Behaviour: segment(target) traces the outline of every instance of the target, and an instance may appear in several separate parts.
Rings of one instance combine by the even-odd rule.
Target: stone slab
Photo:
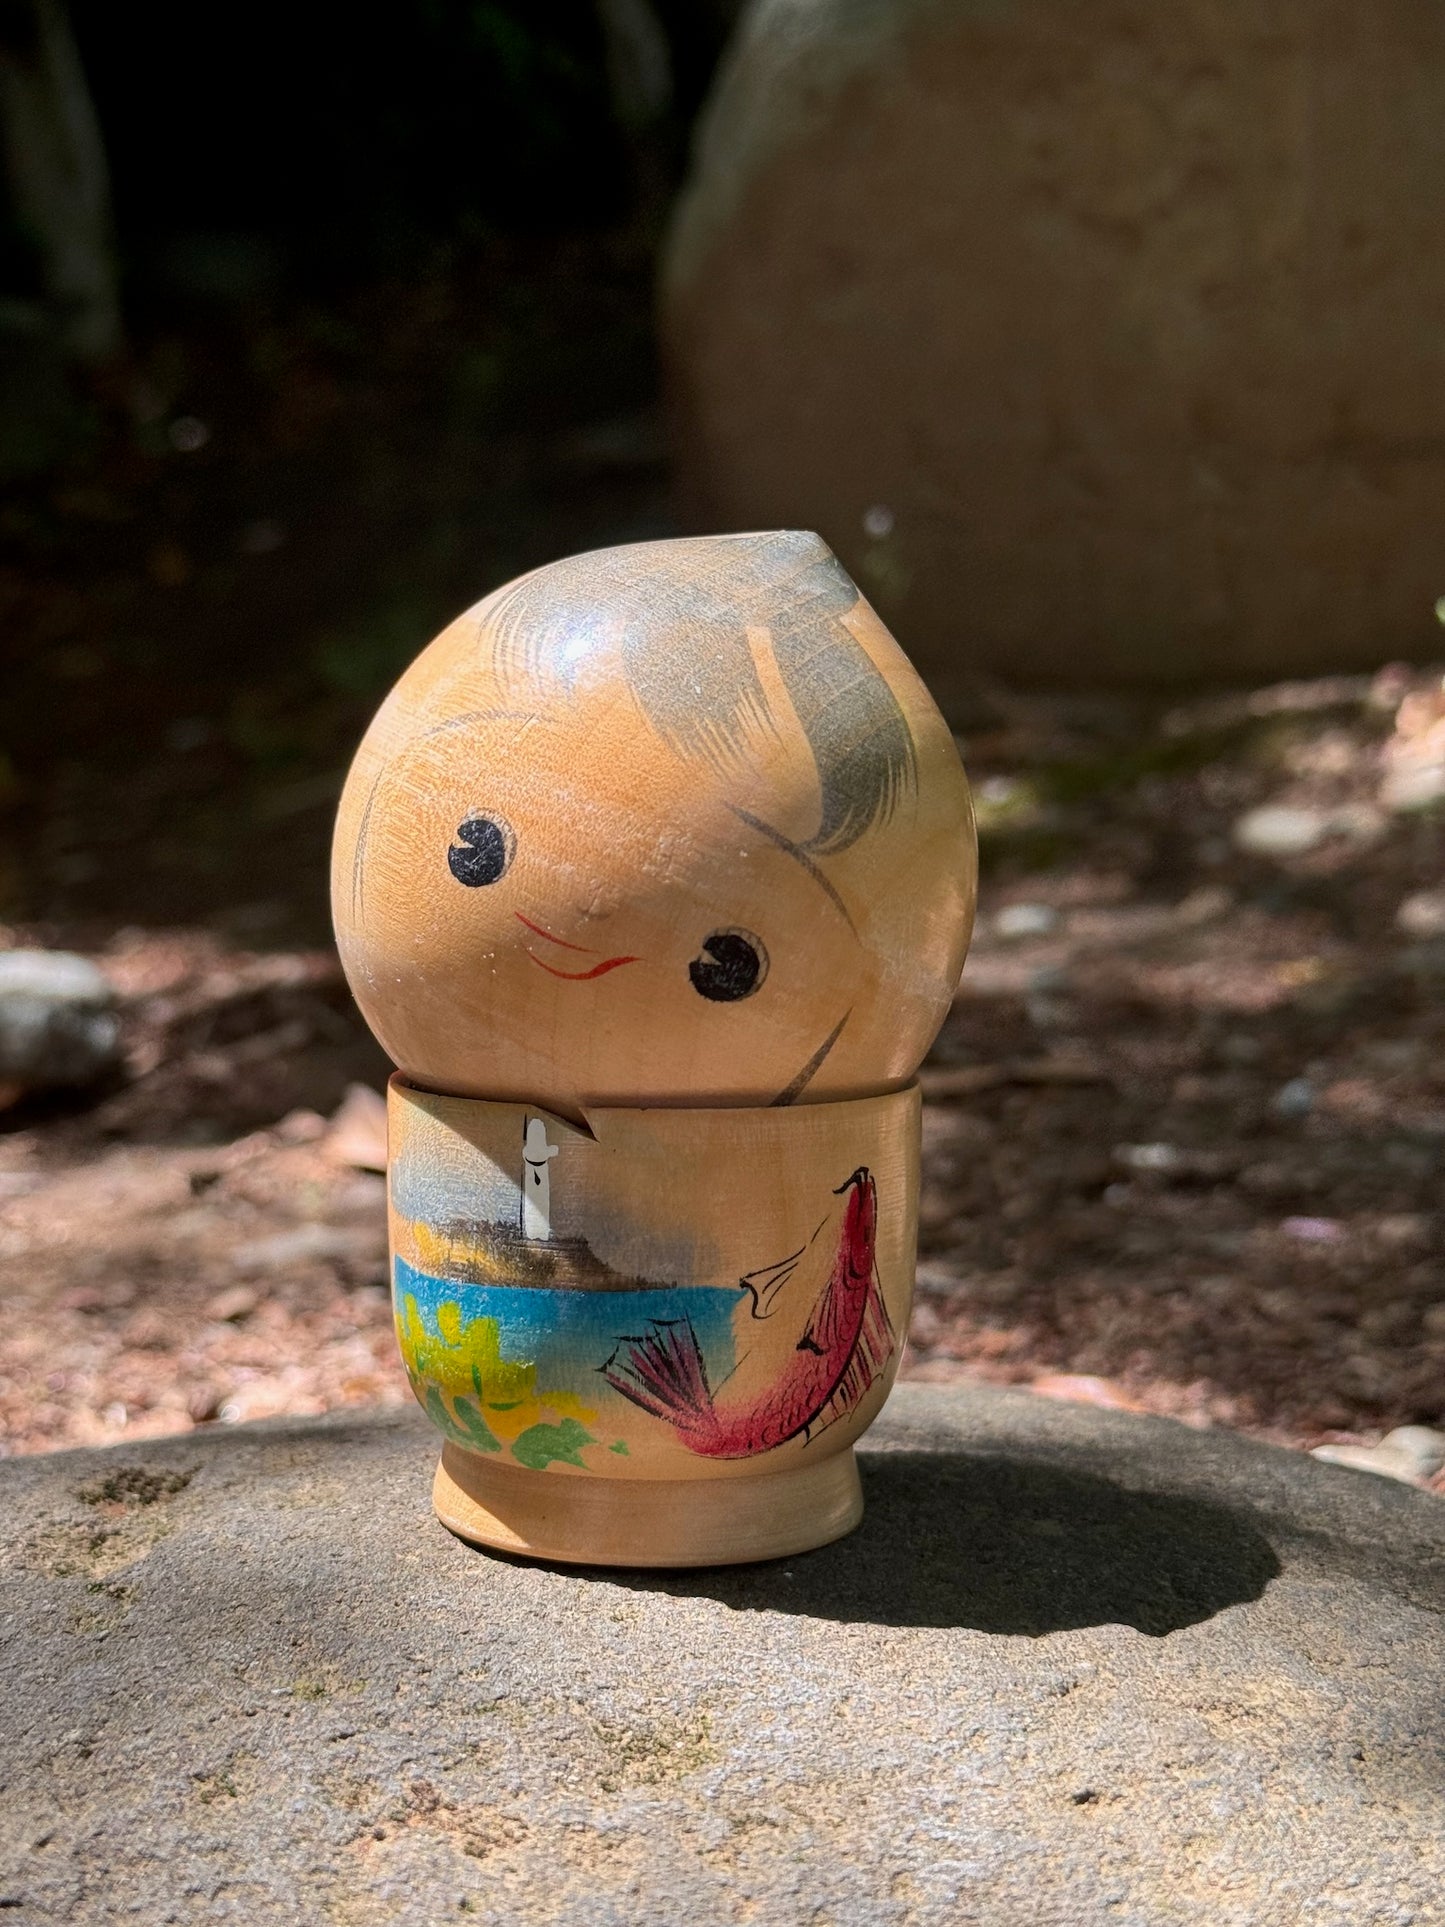
[[[669,1576],[551,1570],[476,1552],[441,1530],[427,1508],[435,1439],[414,1412],[263,1425],[2,1464],[4,1693],[0,1701],[0,1905],[15,1922],[435,1923],[453,1918],[559,1927],[903,1927],[1247,1927],[1422,1927],[1445,1920],[1444,1505],[1402,1485],[1226,1436],[1004,1392],[903,1386],[865,1445],[866,1523],[849,1541],[776,1565]]]
[[[1263,10],[1254,0],[1031,0],[751,0],[723,63],[665,255],[662,330],[682,491],[699,528],[815,528],[834,548],[953,717],[965,717],[980,678],[1079,686],[1255,681],[1438,656],[1439,503],[1445,490],[1445,270],[1437,186],[1445,161],[1445,12],[1424,0],[1284,0]]]

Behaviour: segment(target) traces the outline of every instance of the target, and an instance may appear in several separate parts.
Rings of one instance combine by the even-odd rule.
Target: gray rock
[[[698,155],[667,249],[663,314],[684,486],[703,520],[719,527],[816,526],[903,639],[948,710],[963,702],[971,670],[1044,683],[1266,678],[1438,653],[1439,503],[1445,484],[1445,251],[1434,244],[1445,149],[1445,15],[1414,0],[1378,0],[1363,38],[1341,8],[1338,32],[1297,4],[1266,34],[1251,0],[1141,9],[1129,0],[1043,0],[1017,7],[970,0],[753,0],[702,122]]]
[[[864,1452],[869,1513],[855,1537],[817,1553],[755,1568],[664,1576],[551,1570],[474,1552],[436,1526],[427,1502],[436,1439],[416,1412],[281,1423],[0,1464],[6,1686],[0,1697],[0,1893],[18,1923],[435,1923],[464,1916],[506,1927],[800,1927],[956,1927],[1355,1927],[1440,1921],[1445,1506],[1429,1495],[1239,1439],[1013,1393],[902,1387]]]
[[[73,953],[32,950],[0,951],[0,1083],[25,1090],[89,1084],[114,1066],[118,1055],[120,1031],[115,992],[105,975],[89,960]]]

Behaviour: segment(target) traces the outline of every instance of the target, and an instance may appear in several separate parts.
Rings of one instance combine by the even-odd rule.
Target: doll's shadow
[[[955,1627],[1029,1637],[1118,1622],[1159,1637],[1259,1596],[1281,1569],[1273,1549],[1246,1513],[1193,1497],[1132,1491],[1097,1476],[1048,1464],[988,1455],[889,1452],[860,1456],[866,1499],[865,1521],[852,1536],[814,1552],[760,1565],[675,1573],[608,1572],[609,1581],[653,1594],[713,1598],[736,1610],[770,1610],[831,1620],[900,1626]]]

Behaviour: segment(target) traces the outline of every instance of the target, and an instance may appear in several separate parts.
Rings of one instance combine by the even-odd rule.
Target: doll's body
[[[499,591],[444,632],[399,681],[359,750],[340,810],[333,885],[339,947],[360,1005],[402,1072],[392,1091],[392,1224],[399,1330],[416,1391],[447,1438],[437,1509],[468,1536],[553,1556],[658,1563],[765,1556],[844,1531],[858,1510],[849,1441],[872,1419],[892,1377],[911,1292],[917,1181],[917,1097],[909,1082],[947,1009],[965,950],[975,888],[971,812],[952,738],[904,657],[817,537],[785,533],[639,545],[559,562]],[[750,1504],[741,1480],[788,1471],[789,1503]]]

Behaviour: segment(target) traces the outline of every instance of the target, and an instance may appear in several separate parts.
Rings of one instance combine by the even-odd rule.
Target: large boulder
[[[1421,1927],[1440,1920],[1445,1503],[1400,1484],[1223,1435],[1011,1393],[906,1386],[897,1392],[862,1452],[868,1512],[857,1535],[819,1552],[748,1569],[667,1575],[547,1569],[477,1552],[448,1536],[429,1511],[436,1438],[420,1411],[255,1426],[0,1464],[5,1675],[0,1700],[0,1904],[23,1927],[179,1922],[430,1927],[461,1916],[503,1927],[801,1927],[1164,1927]]]
[[[1177,0],[758,0],[747,16],[711,102],[664,266],[664,327],[687,494],[699,519],[718,526],[817,527],[861,582],[948,706],[977,671],[1042,683],[1165,683],[1286,676],[1438,653],[1433,604],[1445,586],[1445,20],[1436,0]]]

